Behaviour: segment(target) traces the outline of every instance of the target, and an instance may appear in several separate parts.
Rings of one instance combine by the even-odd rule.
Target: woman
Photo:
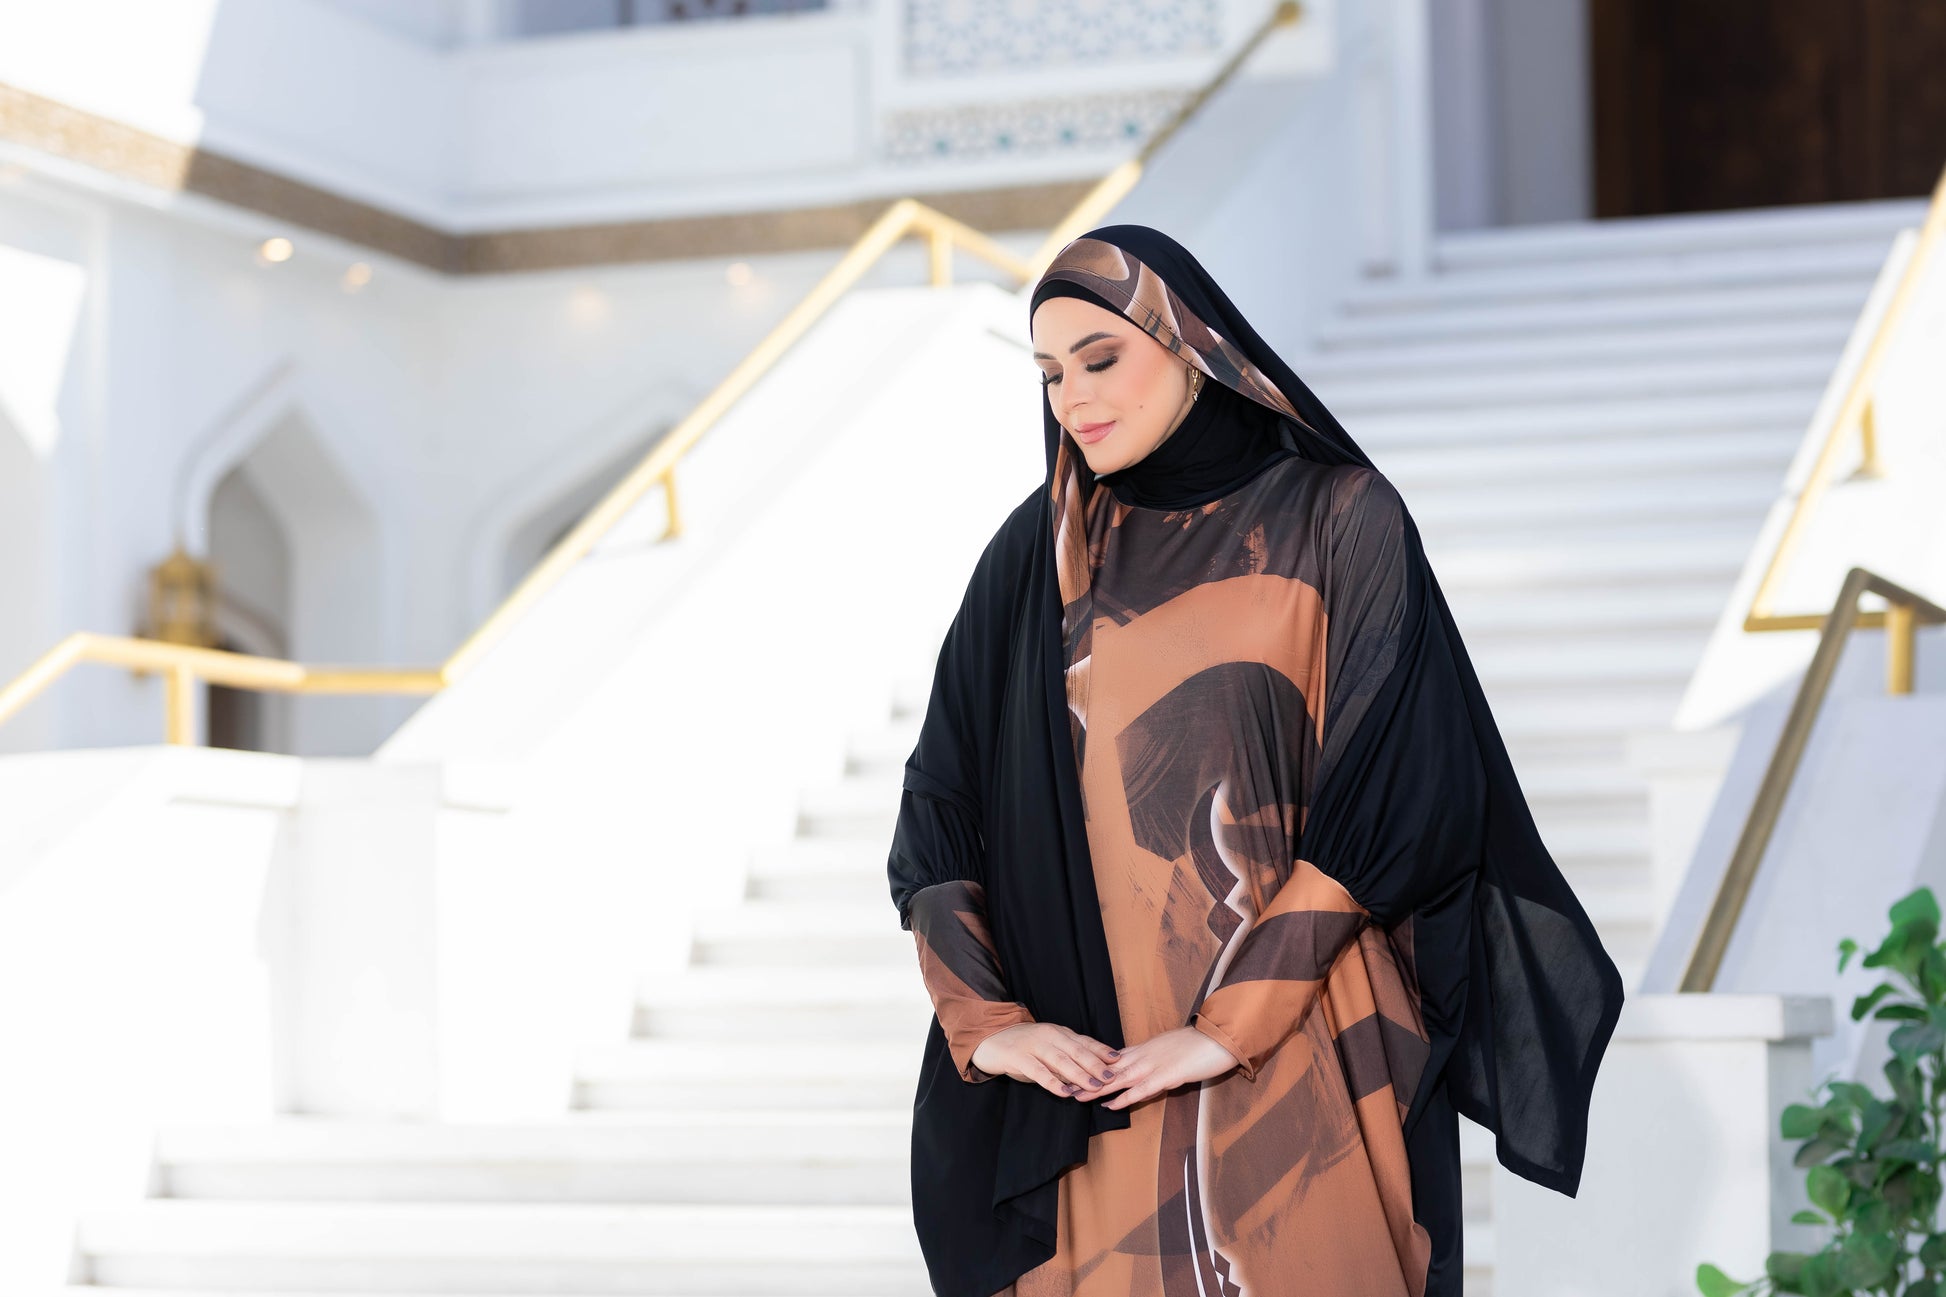
[[[944,1297],[1460,1297],[1462,1228],[1457,1112],[1493,1129],[1503,1166],[1572,1197],[1582,1169],[1589,1091],[1623,1000],[1620,975],[1539,836],[1409,513],[1393,487],[1185,249],[1153,228],[1115,224],[1070,241],[1039,280],[1029,310],[1041,377],[1047,477],[1005,520],[980,558],[940,653],[927,712],[906,772],[887,874],[935,1007],[916,1094],[911,1165],[915,1223],[935,1290]]]

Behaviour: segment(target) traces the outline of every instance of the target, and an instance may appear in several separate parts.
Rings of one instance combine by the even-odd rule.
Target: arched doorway
[[[213,567],[219,648],[273,657],[288,657],[292,571],[290,543],[273,507],[253,482],[246,462],[233,468],[218,482],[209,504],[209,542]],[[212,684],[207,689],[205,740],[209,746],[261,751],[287,751],[291,742],[288,697]]]
[[[216,578],[219,635],[229,648],[310,662],[386,662],[390,643],[377,520],[350,473],[295,401],[267,410],[240,457],[233,452],[209,493],[205,507],[207,554]],[[205,733],[212,744],[313,756],[368,755],[415,704],[414,698],[262,694],[208,688]]]

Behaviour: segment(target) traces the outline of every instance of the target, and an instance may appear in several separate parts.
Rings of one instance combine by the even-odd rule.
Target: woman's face
[[[1076,442],[1091,470],[1099,476],[1140,461],[1172,434],[1190,408],[1189,365],[1121,314],[1075,297],[1050,297],[1033,312],[1031,328],[1035,360],[1042,370],[1044,387],[1055,416]]]

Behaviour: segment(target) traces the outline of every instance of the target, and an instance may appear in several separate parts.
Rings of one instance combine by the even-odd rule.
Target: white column
[[[1781,1138],[1778,1124],[1785,1105],[1806,1101],[1813,1084],[1811,1041],[1832,1031],[1833,1009],[1829,996],[1710,994],[1630,995],[1597,1077],[1582,1178],[1575,1198],[1538,1186],[1495,1165],[1492,1189],[1494,1291],[1497,1297],[1560,1297],[1596,1293],[1693,1294],[1696,1266],[1709,1261],[1739,1280],[1761,1276],[1770,1249],[1816,1249],[1820,1231],[1789,1222],[1793,1212],[1809,1206],[1802,1170],[1790,1165],[1799,1141]]]
[[[1432,237],[1435,226],[1429,4],[1430,0],[1393,0],[1391,7],[1391,149],[1397,274],[1420,277],[1431,270]]]

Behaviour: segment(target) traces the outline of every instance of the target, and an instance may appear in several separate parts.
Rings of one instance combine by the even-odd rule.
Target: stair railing
[[[1754,593],[1742,627],[1749,632],[1818,629],[1820,636],[1683,974],[1679,991],[1710,991],[1778,821],[1849,634],[1853,629],[1885,628],[1888,694],[1912,693],[1917,627],[1946,622],[1946,610],[1924,597],[1862,567],[1850,567],[1832,609],[1822,613],[1777,614],[1771,611],[1785,564],[1806,530],[1806,522],[1828,485],[1841,446],[1854,429],[1862,440],[1863,460],[1856,477],[1882,476],[1872,411],[1877,379],[1899,324],[1915,296],[1925,268],[1946,230],[1946,169],[1934,189],[1920,235],[1827,432],[1811,471]],[[1886,599],[1885,609],[1860,610],[1859,599],[1869,591]]]
[[[1911,693],[1913,636],[1918,625],[1946,623],[1946,608],[1862,567],[1850,567],[1832,609],[1821,618],[1819,642],[1801,682],[1684,973],[1679,991],[1710,991],[1789,792],[1850,632],[1877,616],[1894,647],[1888,669],[1888,693]],[[1857,602],[1867,591],[1884,597],[1888,606],[1882,613],[1863,612]]]
[[[676,471],[681,460],[805,333],[893,247],[912,235],[928,241],[930,286],[950,286],[954,252],[965,252],[997,268],[1017,286],[1034,281],[1068,241],[1098,223],[1137,183],[1151,157],[1227,83],[1276,27],[1296,25],[1303,13],[1298,0],[1280,0],[1235,52],[1152,133],[1133,157],[1108,172],[1057,222],[1035,253],[1024,259],[981,232],[910,197],[893,201],[810,292],[560,540],[443,664],[429,668],[314,665],[146,637],[77,632],[66,637],[0,690],[1,725],[78,664],[86,662],[164,674],[165,742],[195,744],[194,687],[199,681],[248,690],[311,694],[432,694],[462,679],[591,548],[653,488],[662,487],[668,509],[664,540],[682,534]]]

